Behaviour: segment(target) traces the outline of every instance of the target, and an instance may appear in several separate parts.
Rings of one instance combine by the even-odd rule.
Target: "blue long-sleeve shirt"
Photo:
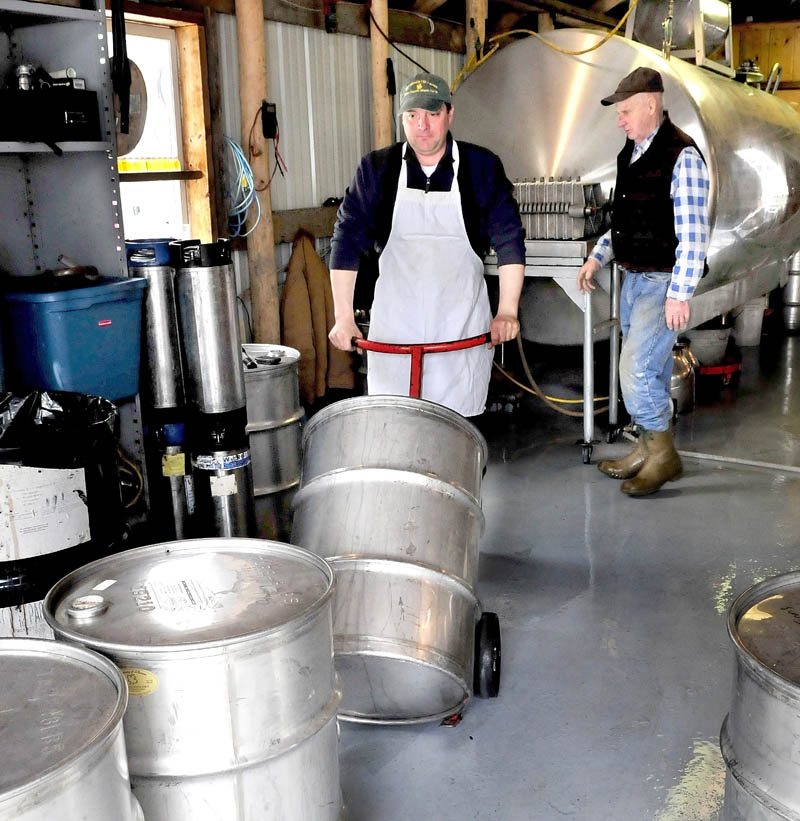
[[[500,159],[487,149],[458,140],[460,162],[458,179],[466,230],[472,248],[482,260],[492,247],[497,254],[499,265],[525,262],[524,231],[520,220],[518,206],[513,195],[513,186],[506,176]],[[388,240],[402,159],[402,142],[370,154],[363,158],[338,212],[332,240],[330,265],[331,269],[358,270],[362,255],[372,252],[380,253]],[[412,149],[406,148],[409,188],[436,191],[450,191],[453,178],[452,137],[448,135],[447,150],[428,181]]]
[[[675,232],[678,242],[675,254],[676,258],[667,297],[681,301],[689,300],[703,274],[710,231],[709,208],[709,176],[704,160],[695,148],[689,146],[680,153],[673,169],[670,193],[673,203]],[[599,239],[591,255],[603,266],[615,257],[610,230]],[[657,128],[641,142],[635,145],[630,163],[635,162],[649,147],[658,131]]]

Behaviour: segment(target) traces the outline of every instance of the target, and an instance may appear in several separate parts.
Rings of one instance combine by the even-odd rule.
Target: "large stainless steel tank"
[[[103,657],[79,647],[59,645],[49,640],[0,638],[0,669],[2,673],[0,700],[0,818],[17,821],[51,821],[56,818],[101,821],[142,821],[141,809],[130,791],[122,721],[128,698],[125,680],[118,669]]]
[[[127,678],[131,696],[124,722],[132,786],[148,821],[331,821],[339,817],[342,805],[339,787],[336,712],[341,697],[334,677],[331,621],[332,571],[322,560],[307,551],[275,542],[239,539],[203,539],[143,547],[86,566],[65,577],[49,592],[45,605],[47,619],[59,639],[93,648],[115,661]]]
[[[617,127],[614,107],[601,107],[600,99],[613,92],[620,79],[638,66],[649,66],[661,72],[665,88],[665,105],[673,121],[695,139],[708,164],[711,180],[712,230],[709,251],[710,272],[702,281],[692,302],[692,326],[775,288],[786,271],[786,260],[800,246],[800,115],[781,99],[676,58],[665,60],[659,51],[616,35],[599,48],[581,56],[565,56],[531,36],[502,49],[466,78],[454,95],[454,136],[487,146],[500,156],[510,179],[579,177],[585,182],[598,182],[607,198],[614,184],[617,154],[624,144],[624,133]],[[559,310],[548,300],[546,310],[537,310],[537,299],[527,299],[522,318],[522,334],[533,341],[578,342],[582,339],[582,315],[562,293]],[[576,51],[597,45],[603,35],[586,30],[564,29],[547,34],[548,40],[562,49]],[[527,282],[526,288],[551,289],[552,282]]]
[[[729,611],[728,630],[736,650],[736,669],[731,708],[722,726],[720,744],[727,767],[725,799],[723,814],[724,821],[775,821],[800,818],[800,572],[792,572],[754,585],[735,600]]]
[[[336,402],[314,416],[305,429],[301,486],[294,500],[293,542],[327,558],[336,571],[337,589],[334,605],[334,645],[337,670],[342,680],[343,700],[339,715],[348,720],[381,723],[401,723],[433,720],[458,713],[473,693],[476,624],[481,612],[475,592],[479,541],[485,523],[480,504],[480,487],[487,456],[485,440],[461,415],[434,403],[403,397],[373,396]]]

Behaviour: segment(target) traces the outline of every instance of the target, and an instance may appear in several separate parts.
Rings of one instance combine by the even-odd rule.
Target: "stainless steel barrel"
[[[289,347],[264,344],[246,344],[242,346],[243,352],[248,425],[246,429],[249,436],[257,534],[263,538],[288,539],[291,528],[291,501],[299,484],[300,472],[302,424],[305,416],[299,397],[298,369],[299,351]]]
[[[293,542],[329,559],[336,572],[337,593],[334,605],[334,648],[344,696],[340,716],[355,721],[398,723],[433,720],[457,713],[472,695],[475,648],[475,626],[481,610],[474,591],[478,568],[478,546],[485,522],[480,506],[480,486],[487,459],[486,443],[478,431],[461,415],[434,403],[402,397],[372,396],[341,401],[318,412],[304,429],[302,483],[294,501]]]
[[[0,818],[16,821],[52,821],[57,818],[95,821],[142,821],[141,809],[130,791],[122,721],[128,697],[125,681],[119,670],[103,657],[79,647],[34,639],[0,639],[0,669],[2,676],[0,696]]]
[[[790,257],[788,268],[788,278],[783,293],[783,308],[784,324],[787,331],[796,332],[800,329],[800,251]]]
[[[265,821],[338,819],[342,807],[338,773],[336,711],[340,700],[332,660],[331,607],[333,575],[326,563],[309,552],[277,542],[239,539],[204,539],[169,543],[136,549],[83,567],[61,580],[49,593],[45,605],[47,617],[58,639],[84,644],[111,658],[127,677],[131,697],[124,721],[132,785],[148,821]]]
[[[723,815],[724,820],[770,821],[800,818],[800,659],[800,573],[792,572],[754,585],[735,600],[729,611],[728,630],[736,651],[736,669],[731,708],[722,726],[720,744],[727,767],[726,793]]]
[[[242,370],[234,272],[230,256],[230,244],[226,239],[205,245],[193,240],[173,244],[176,270],[176,283],[181,330],[186,366],[184,377],[187,401],[193,409],[206,414],[223,413],[245,407],[245,390]]]
[[[149,406],[157,409],[182,407],[184,403],[184,392],[177,305],[175,290],[175,270],[170,264],[170,239],[126,240],[126,252],[129,270],[132,276],[141,276],[147,279],[148,285],[143,304],[144,337],[146,354],[143,358],[143,370],[142,391]]]

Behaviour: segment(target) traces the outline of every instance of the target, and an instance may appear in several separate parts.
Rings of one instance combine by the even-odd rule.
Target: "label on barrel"
[[[185,453],[181,453],[172,454],[164,454],[162,457],[162,473],[163,477],[182,476],[186,474],[186,464]]]
[[[133,668],[123,667],[119,669],[125,677],[127,682],[130,695],[137,696],[145,696],[153,693],[158,687],[158,678],[153,672],[138,668]]]
[[[223,476],[210,476],[210,491],[212,497],[232,496],[237,494],[237,484],[235,474],[231,473]]]
[[[222,454],[224,455],[202,454],[193,456],[193,465],[200,470],[214,471],[221,470],[234,470],[250,464],[251,459],[249,449],[241,452]]]
[[[84,543],[91,539],[84,468],[49,469],[15,465],[0,465],[0,562],[25,559],[48,554]]]

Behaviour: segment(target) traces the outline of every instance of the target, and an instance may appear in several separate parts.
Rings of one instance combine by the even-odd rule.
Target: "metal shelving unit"
[[[57,259],[62,254],[78,263],[95,266],[105,276],[127,276],[117,168],[113,97],[106,34],[105,1],[91,0],[89,8],[21,0],[0,0],[0,85],[11,89],[16,85],[15,68],[21,63],[33,63],[49,71],[71,67],[86,81],[86,89],[96,92],[101,134],[97,141],[74,141],[57,143],[63,153],[58,157],[49,146],[39,142],[0,142],[0,272],[14,276],[29,276],[64,266]],[[138,396],[117,404],[121,410],[121,446],[144,472],[144,456]]]
[[[101,133],[98,141],[58,143],[63,155],[57,157],[49,147],[39,142],[0,142],[0,193],[2,197],[2,224],[0,228],[0,267],[11,276],[28,276],[47,269],[59,267],[58,257],[61,253],[81,264],[94,265],[104,274],[115,276],[127,275],[119,200],[119,179],[115,160],[114,113],[106,35],[105,4],[95,0],[92,9],[21,0],[0,0],[0,79],[6,87],[14,87],[16,66],[24,62],[41,66],[48,71],[72,66],[86,82],[86,88],[97,93]]]

